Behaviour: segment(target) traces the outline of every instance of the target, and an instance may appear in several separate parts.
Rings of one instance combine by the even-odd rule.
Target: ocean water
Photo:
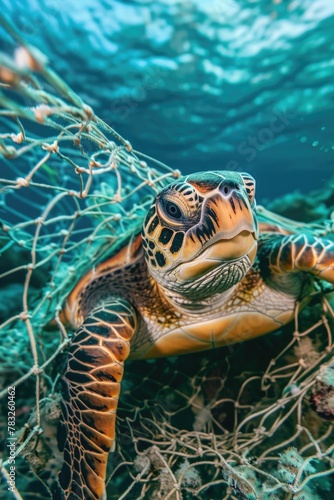
[[[257,181],[257,201],[298,220],[328,219],[334,207],[334,2],[327,0],[160,0],[156,1],[38,0],[0,0],[1,12],[26,41],[47,55],[50,65],[102,119],[133,144],[134,148],[186,173],[202,170],[227,169],[250,172]],[[331,424],[310,407],[311,396],[328,403],[321,390],[333,391],[332,372],[333,294],[329,285],[323,285],[295,323],[253,341],[186,357],[127,363],[118,415],[117,449],[110,457],[110,470],[116,471],[108,486],[108,499],[173,498],[174,479],[184,473],[183,498],[256,498],[255,491],[265,500],[272,500],[271,487],[282,500],[288,496],[284,489],[275,490],[277,478],[291,487],[291,468],[299,469],[299,485],[310,474],[320,474],[302,487],[292,499],[332,500],[333,480],[333,432]],[[140,219],[149,206],[144,188],[123,204],[111,204],[115,186],[108,177],[95,176],[89,198],[81,200],[50,188],[61,185],[67,190],[78,189],[78,177],[68,165],[50,158],[36,174],[28,190],[14,180],[27,174],[37,157],[25,154],[14,160],[1,160],[0,220],[13,227],[0,232],[0,389],[17,382],[17,427],[26,439],[29,428],[36,432],[17,459],[17,487],[22,499],[49,498],[63,458],[57,447],[60,391],[59,374],[63,371],[64,359],[63,336],[49,323],[83,272],[105,257],[104,249]],[[2,398],[0,417],[0,452],[6,450],[6,398]],[[10,37],[0,27],[0,51],[13,52]],[[22,306],[29,310],[34,340],[21,318]],[[156,443],[174,475],[173,480],[151,444]],[[32,369],[36,354],[42,371],[40,385]],[[11,499],[5,479],[0,484],[0,498]],[[41,411],[42,434],[37,437],[36,408]],[[17,122],[0,120],[0,135],[3,123],[17,128]],[[128,190],[138,181],[138,177],[127,178]],[[234,496],[228,496],[226,483],[235,486]],[[29,265],[32,258],[36,264],[30,277]],[[34,122],[29,131],[42,132]],[[301,458],[314,455],[308,464]],[[49,209],[42,224],[38,219]],[[225,469],[224,459],[233,466]],[[46,127],[46,136],[55,132]],[[217,476],[217,457],[221,459]]]
[[[279,195],[296,190],[306,193],[315,188],[326,188],[333,174],[334,146],[333,132],[334,90],[334,3],[328,0],[186,0],[132,1],[98,0],[27,0],[24,5],[18,0],[1,0],[3,12],[24,37],[48,55],[51,65],[105,121],[111,124],[138,149],[185,173],[198,170],[229,168],[250,172],[258,181],[258,200],[262,203]]]

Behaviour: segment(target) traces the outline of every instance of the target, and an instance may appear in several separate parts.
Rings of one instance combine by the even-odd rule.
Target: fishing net
[[[62,463],[56,436],[60,412],[59,379],[71,334],[61,322],[59,315],[66,296],[85,270],[107,257],[138,227],[155,193],[180,173],[138,152],[95,114],[52,70],[41,53],[24,42],[4,21],[4,51],[0,53],[0,184],[1,250],[0,359],[1,413],[0,436],[2,456],[0,498],[51,498],[51,490]],[[176,358],[127,363],[119,408],[117,449],[110,457],[107,492],[110,499],[137,498],[189,499],[193,498],[284,499],[330,499],[333,488],[334,456],[332,415],[334,406],[333,316],[331,288],[319,283],[308,307],[301,312],[297,304],[294,324],[272,334],[248,343]],[[317,225],[320,234],[330,235],[330,224]],[[328,214],[334,201],[327,201]]]

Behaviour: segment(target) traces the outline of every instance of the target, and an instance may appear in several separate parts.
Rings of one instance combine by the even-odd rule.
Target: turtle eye
[[[166,207],[164,207],[167,214],[167,215],[173,219],[177,220],[181,219],[182,215],[182,213],[179,207],[175,203],[170,201],[166,201],[165,206]]]

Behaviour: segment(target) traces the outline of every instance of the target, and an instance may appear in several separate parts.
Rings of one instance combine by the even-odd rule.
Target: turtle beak
[[[222,195],[221,193],[217,194],[206,201],[205,210],[206,217],[215,214],[215,222],[217,227],[216,234],[216,238],[227,240],[232,239],[238,234],[243,231],[247,231],[251,233],[257,233],[257,223],[255,219],[254,211],[251,207],[249,200],[245,193],[238,191],[232,191],[226,196]]]
[[[233,192],[228,196],[224,196],[219,193],[206,200],[201,221],[187,232],[187,236],[181,259],[189,264],[194,260],[203,261],[212,256],[213,259],[233,260],[241,257],[249,252],[258,236],[258,227],[255,215],[245,194],[241,192]]]
[[[198,278],[212,270],[227,262],[231,262],[237,260],[246,255],[249,257],[251,263],[253,263],[257,252],[257,245],[256,232],[251,232],[244,230],[230,239],[220,239],[211,244],[196,258],[192,261],[186,263],[186,265],[181,265],[178,272],[179,279],[183,281],[193,280]]]

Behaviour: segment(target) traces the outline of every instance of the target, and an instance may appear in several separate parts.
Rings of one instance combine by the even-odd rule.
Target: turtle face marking
[[[165,288],[171,290],[191,299],[207,297],[215,293],[221,293],[241,280],[253,263],[257,248],[257,221],[255,215],[255,180],[248,174],[225,171],[216,171],[189,175],[163,189],[151,207],[145,220],[142,233],[145,256],[151,275]]]

